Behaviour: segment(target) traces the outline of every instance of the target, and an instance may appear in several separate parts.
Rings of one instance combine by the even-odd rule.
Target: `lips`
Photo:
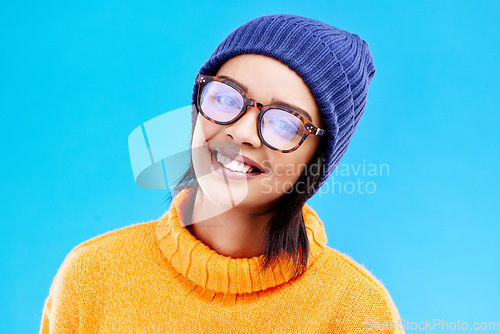
[[[229,149],[222,147],[212,147],[210,150],[215,157],[216,153],[215,151],[217,151],[233,160],[235,160],[251,166],[257,168],[260,173],[264,173],[264,168],[257,163],[251,159],[241,154],[239,154]]]

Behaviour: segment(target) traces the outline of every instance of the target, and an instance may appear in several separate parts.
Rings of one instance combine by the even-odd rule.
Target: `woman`
[[[200,70],[196,78],[193,94],[191,165],[175,189],[171,208],[159,220],[126,227],[89,240],[72,250],[57,273],[44,309],[41,333],[103,332],[112,333],[361,333],[379,330],[399,334],[399,314],[385,287],[364,268],[345,255],[327,246],[324,226],[315,212],[305,203],[328,178],[345,152],[365,107],[369,84],[375,72],[368,46],[360,37],[318,21],[294,15],[271,15],[254,19],[235,30],[223,41]]]

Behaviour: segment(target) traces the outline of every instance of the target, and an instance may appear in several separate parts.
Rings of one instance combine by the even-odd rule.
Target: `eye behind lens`
[[[205,114],[214,120],[220,122],[228,122],[235,118],[241,110],[243,105],[243,98],[239,92],[230,86],[221,82],[213,81],[206,85],[202,92],[200,101],[201,107]]]
[[[265,112],[262,118],[260,126],[263,140],[273,147],[283,150],[289,150],[295,147],[301,140],[305,132],[304,124],[301,120],[289,112],[279,109],[270,109]]]

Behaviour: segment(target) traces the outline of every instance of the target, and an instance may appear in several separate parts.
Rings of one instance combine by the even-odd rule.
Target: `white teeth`
[[[225,156],[218,151],[216,157],[219,162],[228,169],[229,169],[233,171],[244,173],[246,173],[253,167],[236,160],[232,160],[232,159],[226,156]]]

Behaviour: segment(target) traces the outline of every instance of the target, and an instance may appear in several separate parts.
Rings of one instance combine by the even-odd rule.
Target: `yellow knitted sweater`
[[[248,258],[231,258],[219,254],[195,238],[185,227],[182,220],[182,211],[189,195],[189,189],[181,192],[175,197],[169,210],[158,220],[133,225],[103,234],[78,245],[67,255],[55,277],[44,305],[40,333],[295,333],[403,333],[398,329],[399,314],[387,290],[370,272],[347,256],[327,246],[324,226],[315,212],[307,204],[302,208],[310,244],[310,258],[306,272],[292,280],[291,264],[282,261],[273,269],[269,269],[261,276],[258,271],[263,256]]]

